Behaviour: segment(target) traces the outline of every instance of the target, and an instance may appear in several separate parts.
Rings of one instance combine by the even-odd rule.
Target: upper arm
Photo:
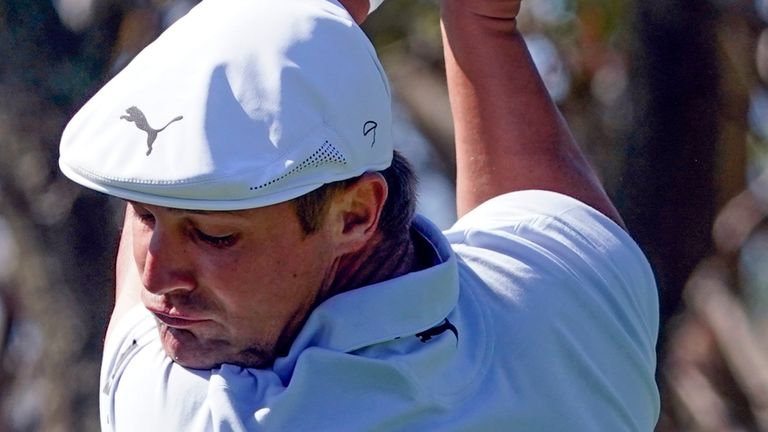
[[[109,337],[111,330],[124,315],[135,306],[141,302],[140,297],[142,283],[133,257],[132,236],[132,213],[131,206],[126,206],[125,217],[121,234],[115,268],[115,304],[111,317],[107,333],[107,337]]]
[[[368,14],[370,7],[369,0],[339,0],[341,4],[345,7],[350,14],[357,23],[360,24],[364,21]]]
[[[536,425],[547,424],[540,430],[561,430],[551,425],[566,417],[572,426],[568,430],[651,430],[659,415],[659,398],[655,380],[655,351],[658,329],[658,297],[652,271],[640,249],[622,229],[595,210],[564,196],[540,191],[525,191],[498,197],[480,206],[458,222],[447,234],[459,254],[477,275],[491,275],[484,278],[490,290],[484,291],[497,335],[495,342],[508,374],[518,377],[514,385]]]
[[[442,22],[447,79],[456,135],[458,213],[463,215],[484,201],[507,192],[530,189],[550,190],[571,196],[593,207],[621,225],[621,220],[589,164],[575,142],[565,122],[550,97],[536,69],[514,18],[497,18],[485,16],[475,11],[484,8],[493,13],[505,13],[514,16],[519,1],[495,2],[491,11],[492,2],[477,0],[447,0],[442,3]]]

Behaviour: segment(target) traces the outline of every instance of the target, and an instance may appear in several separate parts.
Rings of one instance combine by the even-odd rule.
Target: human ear
[[[365,173],[359,180],[348,186],[334,197],[330,207],[328,216],[332,226],[332,234],[338,249],[343,253],[353,252],[362,248],[373,238],[377,231],[382,210],[388,194],[388,189],[386,181],[380,173]]]

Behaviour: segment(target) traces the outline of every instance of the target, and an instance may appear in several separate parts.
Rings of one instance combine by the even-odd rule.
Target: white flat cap
[[[235,210],[264,206],[296,198],[326,183],[389,167],[392,158],[391,97],[387,79],[369,40],[340,4],[332,0],[205,0],[161,35],[91,99],[73,118],[62,135],[59,164],[63,173],[81,185],[125,199],[169,207],[206,210]]]

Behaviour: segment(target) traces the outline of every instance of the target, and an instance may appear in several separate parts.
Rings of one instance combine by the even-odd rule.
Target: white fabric
[[[369,14],[375,11],[384,1],[385,0],[370,0],[369,5],[370,3]]]
[[[426,220],[418,219],[414,229],[434,247],[437,264],[423,271],[337,295],[317,307],[287,354],[268,370],[245,369],[229,365],[209,371],[191,371],[174,364],[162,351],[150,314],[138,307],[114,328],[106,347],[102,373],[102,427],[104,431],[171,430],[198,431],[433,431],[652,431],[658,416],[659,401],[654,379],[658,311],[655,282],[645,257],[625,232],[598,212],[570,198],[550,192],[530,191],[508,194],[489,201],[468,214],[443,235]],[[437,331],[424,341],[417,334],[445,323],[446,317],[456,330]]]
[[[209,210],[232,210],[258,207],[285,201],[304,194],[328,182],[355,177],[367,171],[383,170],[390,165],[392,156],[390,88],[372,44],[340,4],[331,0],[205,0],[173,25],[92,98],[67,125],[61,141],[59,165],[63,173],[81,185],[122,198],[169,207]]]

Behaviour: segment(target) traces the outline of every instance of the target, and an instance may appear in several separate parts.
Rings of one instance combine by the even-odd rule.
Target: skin
[[[304,238],[291,206],[285,203],[268,207],[226,214],[196,213],[133,203],[133,254],[142,282],[141,301],[156,317],[161,340],[167,353],[179,363],[196,368],[206,368],[225,361],[245,365],[260,365],[270,361],[272,352],[277,351],[281,341],[294,334],[312,305],[327,295],[337,259],[330,254],[328,230],[322,230],[315,235]]]
[[[161,339],[167,353],[183,366],[208,369],[225,362],[258,367],[267,366],[288,347],[314,305],[335,294],[407,273],[416,261],[412,242],[393,244],[377,234],[378,219],[387,193],[386,184],[378,174],[368,174],[359,182],[334,197],[324,224],[315,234],[303,237],[289,203],[225,214],[205,214],[137,204],[128,207],[117,263],[117,292],[112,324],[139,301],[156,314]],[[442,0],[441,11],[447,77],[456,133],[458,212],[461,216],[488,199],[509,192],[528,189],[549,190],[569,195],[597,209],[621,225],[621,219],[549,97],[513,19],[521,2],[493,0]],[[360,24],[368,10],[368,0],[341,0]],[[216,247],[206,237],[226,237],[232,235],[239,239],[231,245]]]
[[[361,25],[367,16],[370,6],[369,0],[343,0],[341,2],[356,22]]]
[[[441,4],[441,20],[447,81],[454,123],[457,167],[457,209],[460,217],[488,199],[508,192],[531,189],[549,190],[571,196],[598,210],[622,226],[622,220],[601,185],[594,171],[580,150],[558,109],[549,96],[514,20],[521,2],[513,0],[443,0]]]
[[[118,300],[112,322],[139,301],[155,315],[162,344],[168,355],[184,367],[205,369],[228,363],[251,367],[266,367],[279,355],[285,353],[311,310],[328,297],[351,287],[375,282],[408,270],[412,261],[412,249],[399,245],[393,250],[382,251],[376,229],[380,212],[387,194],[386,183],[379,174],[368,174],[355,184],[332,197],[327,216],[317,231],[308,236],[303,232],[292,203],[288,202],[261,208],[230,212],[206,212],[174,209],[133,202],[128,205],[118,264]],[[374,271],[363,264],[374,254],[400,257]]]

